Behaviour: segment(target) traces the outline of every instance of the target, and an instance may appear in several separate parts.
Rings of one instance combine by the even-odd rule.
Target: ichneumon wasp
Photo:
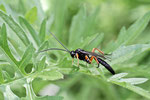
[[[68,52],[71,56],[72,58],[72,62],[73,64],[73,59],[76,58],[77,58],[78,62],[78,67],[79,65],[79,60],[82,60],[88,63],[89,64],[91,64],[93,60],[94,59],[97,63],[98,64],[97,69],[99,66],[99,64],[103,65],[104,67],[114,75],[115,73],[115,72],[107,62],[103,60],[109,59],[108,58],[107,54],[105,54],[100,50],[96,48],[93,48],[92,52],[89,52],[82,49],[76,49],[74,52],[73,50],[71,51],[66,48],[56,37],[53,33],[50,32],[51,35],[64,47],[64,49],[56,48],[50,48],[39,52],[43,52],[51,50],[59,50]],[[101,53],[99,54],[95,53],[95,49],[96,50],[99,52]]]

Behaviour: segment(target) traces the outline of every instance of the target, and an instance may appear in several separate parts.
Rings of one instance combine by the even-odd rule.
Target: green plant
[[[85,66],[84,62],[80,62],[80,69],[75,65],[71,67],[71,58],[69,54],[67,54],[63,57],[64,54],[55,51],[47,54],[47,52],[39,53],[41,50],[55,46],[62,48],[56,41],[49,33],[49,28],[46,28],[46,23],[52,19],[44,19],[44,18],[39,28],[39,25],[35,26],[36,21],[38,17],[38,8],[34,7],[26,13],[24,17],[19,16],[18,21],[15,21],[15,19],[7,15],[5,7],[2,4],[0,8],[4,11],[0,11],[0,16],[3,22],[2,23],[0,31],[0,81],[1,99],[10,100],[21,100],[19,99],[28,100],[63,100],[63,96],[47,96],[41,97],[36,95],[37,91],[32,86],[33,81],[37,79],[41,79],[41,84],[43,79],[47,81],[43,84],[47,84],[51,82],[55,82],[55,80],[64,79],[64,75],[71,75],[75,73],[81,73],[89,76],[90,77],[95,78],[107,87],[109,88],[109,85],[116,84],[123,88],[126,88],[146,98],[150,99],[150,94],[148,90],[143,89],[135,85],[145,83],[148,79],[149,73],[147,72],[149,68],[145,65],[147,69],[146,72],[143,67],[141,69],[140,67],[136,68],[138,66],[131,63],[130,59],[135,60],[134,63],[140,59],[132,59],[133,57],[137,57],[144,52],[148,51],[150,48],[150,43],[138,44],[132,44],[132,41],[142,33],[148,24],[150,17],[150,12],[148,12],[127,29],[124,26],[121,30],[118,37],[115,42],[110,42],[104,50],[105,52],[112,53],[112,60],[109,64],[118,72],[122,72],[110,77],[105,74],[105,70],[102,66],[100,69],[95,68],[94,64],[87,67]],[[85,8],[80,8],[80,11],[73,17],[69,30],[66,26],[63,30],[63,24],[65,16],[61,18],[57,16],[55,19],[54,25],[51,27],[54,31],[59,39],[70,49],[76,49],[80,47],[86,50],[90,50],[91,48],[98,47],[101,43],[105,35],[102,33],[93,34],[96,28],[94,26],[96,23],[95,16],[98,16],[99,8],[94,9],[92,13],[88,17]],[[135,68],[137,73],[140,72],[139,74],[147,76],[147,78],[137,78],[136,74],[128,78],[124,78],[129,73],[123,73],[125,72],[122,68],[132,71],[133,69],[127,66],[131,66]],[[58,9],[57,7],[55,14],[63,15],[65,11],[65,2],[63,2],[64,9]],[[22,92],[22,94],[16,93],[15,90],[19,88],[23,90],[17,90]],[[110,89],[110,93],[111,95],[113,89]],[[126,63],[122,66],[122,62]],[[35,31],[39,29],[39,32]],[[17,87],[18,84],[21,87]],[[36,85],[39,87],[41,85]],[[86,89],[84,91],[86,94]],[[116,97],[112,98],[115,99]],[[42,83],[41,87],[42,89]]]

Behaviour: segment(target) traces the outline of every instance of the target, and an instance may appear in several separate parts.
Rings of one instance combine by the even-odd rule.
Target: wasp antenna
[[[60,42],[52,32],[49,33],[52,34],[53,37],[63,46],[66,50],[66,51],[70,53],[70,51]]]
[[[48,48],[50,49],[46,49],[39,52],[45,52],[51,50],[57,50],[64,51],[68,52],[67,50],[58,48]],[[71,52],[69,52],[69,53],[70,53]]]

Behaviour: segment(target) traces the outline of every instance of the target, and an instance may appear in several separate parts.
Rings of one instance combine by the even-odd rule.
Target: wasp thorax
[[[71,51],[70,54],[73,59],[75,56],[75,51]]]

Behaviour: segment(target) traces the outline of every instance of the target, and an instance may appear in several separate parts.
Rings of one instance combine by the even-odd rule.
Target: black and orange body
[[[76,58],[80,60],[82,60],[90,64],[91,63],[89,59],[90,58],[88,54],[83,53],[81,52],[85,50],[79,49],[74,50],[76,51],[71,51],[70,55],[71,55],[72,58]]]
[[[93,60],[93,59],[97,62],[98,66],[97,69],[99,66],[99,64],[103,65],[105,68],[113,74],[115,74],[114,70],[113,70],[109,64],[105,61],[102,59],[106,59],[103,52],[100,50],[96,48],[93,48],[92,52],[89,52],[82,49],[76,49],[75,51],[71,51],[70,54],[72,58],[78,58],[76,59],[81,60],[87,62],[89,64],[91,64]],[[94,53],[95,50],[98,50],[101,54],[101,55]]]
[[[81,60],[87,62],[89,64],[91,64],[93,60],[93,59],[97,62],[98,66],[97,69],[99,66],[99,64],[103,65],[106,69],[114,75],[115,73],[113,69],[111,67],[105,60],[108,59],[106,54],[105,54],[100,50],[96,48],[94,48],[93,47],[92,52],[89,52],[82,49],[76,49],[75,51],[71,51],[66,48],[55,36],[54,34],[50,32],[53,36],[65,49],[53,48],[47,49],[40,52],[42,52],[50,50],[58,50],[65,51],[69,53],[70,53],[70,54],[73,59],[76,58],[78,61],[78,67],[79,65],[79,60]],[[99,54],[95,53],[95,49],[96,50],[99,52],[101,53]],[[73,63],[73,60],[72,61]]]

